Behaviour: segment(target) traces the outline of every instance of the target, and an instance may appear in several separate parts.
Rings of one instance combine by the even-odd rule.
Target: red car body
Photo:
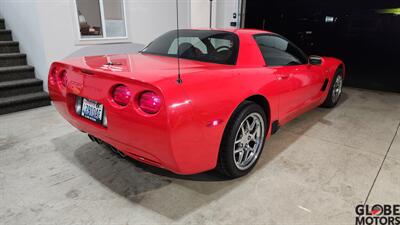
[[[55,106],[59,113],[70,123],[78,129],[94,136],[113,146],[134,159],[181,174],[192,174],[210,170],[216,167],[221,141],[225,127],[235,109],[246,99],[252,99],[263,104],[268,116],[266,139],[271,135],[273,121],[277,121],[281,125],[324,102],[329,88],[322,89],[330,86],[336,69],[344,64],[336,58],[322,57],[322,65],[305,65],[268,67],[254,39],[254,35],[268,33],[264,31],[243,29],[229,30],[239,37],[239,50],[235,66],[181,59],[181,75],[183,83],[177,84],[177,58],[144,54],[93,56],[71,59],[53,63],[50,71],[66,71],[65,87],[54,81],[54,72],[49,73],[49,92]],[[74,108],[77,96],[93,99],[104,105],[107,117],[107,128],[78,115]],[[162,105],[160,111],[155,114],[147,114],[138,107],[138,96],[146,90],[153,91],[161,97]],[[112,89],[120,83],[126,86],[132,91],[132,97],[126,106],[117,105],[112,97]],[[113,65],[107,64],[111,60]]]

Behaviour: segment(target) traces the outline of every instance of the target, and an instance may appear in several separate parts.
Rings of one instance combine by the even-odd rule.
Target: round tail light
[[[50,85],[55,85],[56,83],[56,81],[57,69],[58,71],[57,67],[52,67],[54,68],[51,68],[48,79]]]
[[[146,91],[141,94],[139,98],[139,106],[141,110],[149,114],[154,114],[160,111],[161,105],[161,100],[160,96],[155,93],[151,91]]]
[[[114,102],[122,106],[127,106],[131,98],[131,92],[127,87],[123,85],[119,85],[114,88],[112,95]]]
[[[58,83],[63,86],[66,87],[67,85],[68,78],[67,77],[67,72],[68,71],[64,70],[60,72],[58,78]]]

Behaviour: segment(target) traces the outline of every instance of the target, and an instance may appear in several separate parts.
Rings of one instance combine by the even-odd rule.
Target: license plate
[[[86,118],[97,123],[102,123],[103,115],[103,108],[104,108],[102,104],[98,103],[95,101],[89,99],[83,98],[82,105],[81,116]]]

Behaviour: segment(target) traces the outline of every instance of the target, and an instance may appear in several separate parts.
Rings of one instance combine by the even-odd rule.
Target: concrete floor
[[[161,170],[119,158],[108,150],[89,141],[86,135],[77,131],[63,120],[52,107],[48,107],[0,116],[0,224],[232,224],[251,224],[344,225],[356,223],[354,209],[357,204],[364,203],[400,203],[400,132],[394,137],[400,121],[400,94],[395,94],[346,88],[340,104],[334,109],[316,109],[295,120],[283,128],[267,142],[262,156],[254,172],[240,179],[224,181],[213,172],[191,176],[177,176]]]

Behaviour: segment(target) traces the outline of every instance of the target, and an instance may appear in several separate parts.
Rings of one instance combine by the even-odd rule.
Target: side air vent
[[[328,83],[328,79],[325,79],[324,83],[321,89],[322,92],[326,90]]]

